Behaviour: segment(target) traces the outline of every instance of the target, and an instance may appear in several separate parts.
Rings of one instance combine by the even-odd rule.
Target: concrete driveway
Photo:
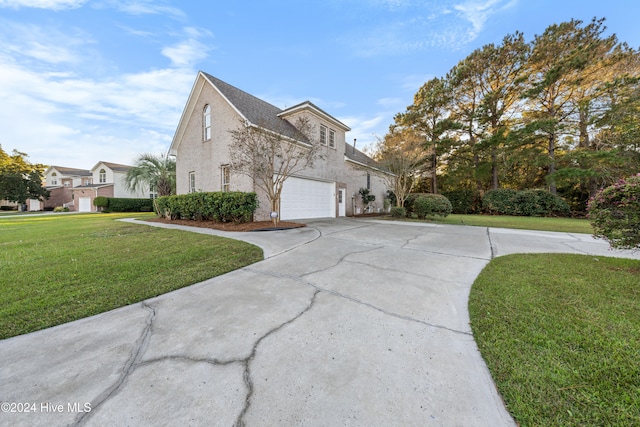
[[[514,426],[472,338],[467,309],[468,292],[476,276],[493,257],[518,252],[566,252],[639,258],[640,254],[608,250],[608,245],[585,235],[348,219],[311,221],[308,228],[274,232],[242,233],[230,235],[263,246],[267,259],[252,266],[134,305],[39,332],[0,341],[0,402],[0,426],[110,425],[155,426],[163,425],[332,426]],[[210,230],[196,229],[203,233],[224,234]]]

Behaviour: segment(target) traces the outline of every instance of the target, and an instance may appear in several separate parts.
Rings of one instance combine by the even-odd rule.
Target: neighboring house
[[[283,110],[203,72],[199,72],[183,112],[170,148],[170,154],[176,156],[177,193],[182,194],[195,191],[255,191],[259,196],[260,205],[255,217],[256,221],[269,219],[270,203],[248,177],[233,173],[229,152],[232,141],[230,131],[238,128],[244,123],[271,131],[287,133],[288,137],[300,137],[293,126],[298,117],[307,117],[317,133],[317,138],[323,146],[321,159],[315,162],[314,167],[286,180],[282,189],[280,218],[284,220],[344,216],[362,212],[363,207],[358,193],[360,188],[369,188],[376,199],[373,209],[381,209],[387,188],[374,161],[366,155],[345,142],[345,133],[351,131],[349,127],[308,101]]]
[[[126,186],[126,175],[131,166],[100,161],[90,170],[75,169],[57,166],[51,166],[45,172],[46,187],[50,192],[50,198],[45,201],[44,208],[53,208],[59,206],[68,207],[70,211],[85,212],[96,212],[96,208],[93,204],[93,200],[99,196],[122,198],[144,198],[153,196],[147,189],[137,192],[129,191]]]

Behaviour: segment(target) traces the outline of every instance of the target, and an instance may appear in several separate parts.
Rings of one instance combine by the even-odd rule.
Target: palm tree
[[[175,194],[176,182],[176,164],[175,159],[163,155],[157,156],[149,153],[145,153],[140,155],[136,161],[134,166],[127,172],[126,181],[127,188],[133,191],[137,191],[147,186],[152,190],[155,190],[159,196],[165,196]]]

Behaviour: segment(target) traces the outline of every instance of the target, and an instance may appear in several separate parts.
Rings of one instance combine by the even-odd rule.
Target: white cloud
[[[79,8],[85,4],[87,0],[0,0],[0,8],[19,8],[23,7],[30,8],[38,8],[42,9],[59,10]]]
[[[173,66],[180,67],[189,67],[202,60],[208,57],[208,53],[212,48],[198,40],[202,38],[211,37],[210,31],[191,27],[186,27],[184,31],[186,37],[182,40],[170,46],[164,47],[161,52],[164,56],[170,59]]]
[[[18,61],[23,60],[29,60],[36,64],[48,63],[46,64],[76,63],[81,61],[77,51],[91,43],[90,37],[74,28],[67,28],[64,32],[54,27],[43,28],[29,24],[21,24],[0,20],[0,55],[4,55]]]
[[[487,19],[496,12],[496,6],[498,6],[505,0],[471,0],[461,4],[455,5],[454,9],[458,11],[462,17],[471,23],[473,28],[469,33],[470,37],[473,39],[481,32]]]
[[[473,41],[483,29],[486,22],[492,15],[516,4],[518,0],[447,0],[443,1],[429,0],[364,0],[365,7],[386,9],[385,13],[380,15],[367,27],[360,27],[339,38],[339,43],[350,45],[357,56],[366,57],[385,55],[411,54],[424,51],[430,48],[456,50]]]
[[[182,10],[166,5],[164,1],[150,0],[113,0],[108,3],[118,10],[127,14],[136,15],[159,14],[172,16],[178,18],[183,18],[185,15]]]

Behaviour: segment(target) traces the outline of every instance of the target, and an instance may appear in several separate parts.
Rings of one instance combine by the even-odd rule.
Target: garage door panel
[[[91,212],[91,198],[87,197],[80,197],[79,200],[79,212]]]
[[[290,177],[284,182],[281,197],[281,219],[285,220],[290,219],[316,218],[331,217],[335,217],[335,183],[330,183],[299,178],[294,178]]]

